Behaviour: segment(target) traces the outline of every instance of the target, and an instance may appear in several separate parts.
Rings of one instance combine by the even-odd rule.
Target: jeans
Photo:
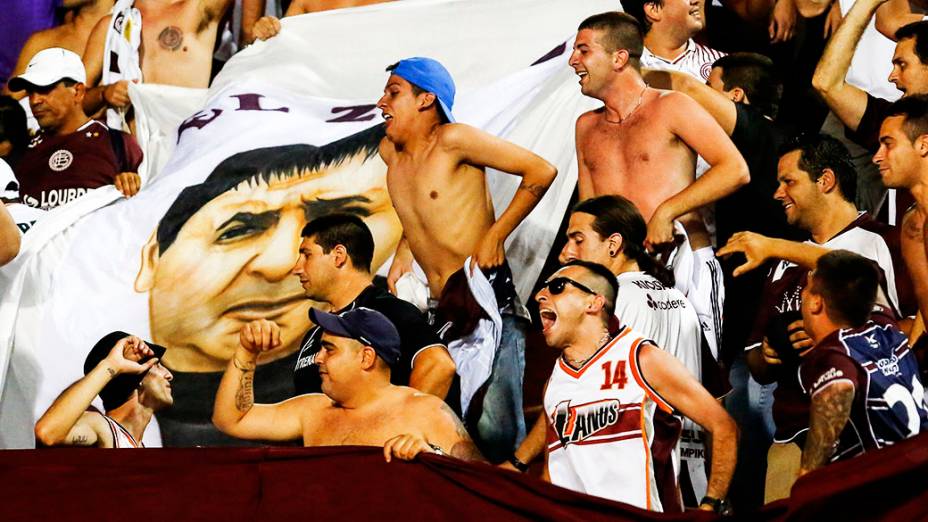
[[[478,412],[472,402],[469,413],[479,417],[476,422],[477,429],[471,431],[476,443],[485,457],[492,463],[498,463],[507,459],[524,439],[526,432],[523,410],[523,378],[525,366],[525,341],[529,321],[504,312],[502,316],[502,331],[500,345],[495,356],[490,377],[484,387],[485,393],[480,403],[482,407]]]
[[[772,442],[775,429],[772,414],[773,394],[776,384],[762,385],[756,382],[751,375],[746,360],[746,353],[741,353],[732,364],[729,378],[732,390],[725,400],[725,407],[739,427],[741,434],[739,442],[738,463],[731,485],[729,496],[735,508],[742,511],[759,508],[764,503],[764,491],[768,450]]]

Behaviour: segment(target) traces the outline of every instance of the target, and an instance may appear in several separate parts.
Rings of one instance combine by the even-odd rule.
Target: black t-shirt
[[[359,307],[366,307],[380,312],[393,322],[401,337],[401,356],[399,362],[391,368],[391,382],[396,385],[408,386],[414,358],[422,350],[428,347],[443,344],[438,336],[427,322],[425,316],[413,305],[396,297],[382,289],[371,285],[361,292],[355,300],[336,313],[341,313]],[[296,394],[321,393],[321,379],[318,373],[318,367],[312,363],[312,356],[319,350],[322,330],[315,326],[304,336],[294,369],[293,377]]]
[[[872,153],[875,153],[879,147],[879,131],[883,121],[886,117],[892,104],[890,101],[867,94],[867,101],[865,111],[859,123],[856,132],[846,127],[845,135],[851,140]]]
[[[774,199],[773,195],[777,188],[777,176],[778,152],[787,135],[783,130],[764,116],[760,110],[749,105],[736,103],[736,124],[731,136],[732,141],[747,163],[751,178],[749,183],[716,203],[717,244],[723,247],[734,233],[742,231],[752,231],[770,237],[800,239],[796,232],[788,226],[781,204]],[[759,305],[757,297],[762,291],[765,278],[765,270],[754,270],[735,279],[732,274],[735,268],[745,262],[743,256],[738,255],[720,259],[725,279],[726,296],[724,310],[725,325],[723,336],[722,358],[728,365],[742,351]]]

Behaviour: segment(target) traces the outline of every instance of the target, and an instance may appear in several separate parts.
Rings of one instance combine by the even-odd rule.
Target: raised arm
[[[459,124],[443,125],[439,140],[440,145],[460,162],[484,166],[522,177],[521,182],[509,205],[483,239],[474,255],[473,263],[485,269],[493,268],[502,264],[504,256],[503,244],[506,239],[539,202],[557,175],[557,169],[541,157],[526,149],[470,126]]]
[[[84,112],[92,116],[107,106],[120,107],[128,106],[130,102],[128,95],[128,82],[124,80],[108,85],[101,85],[106,38],[111,19],[110,15],[103,17],[94,27],[88,39],[82,58],[86,73],[87,80],[86,84],[87,88],[83,103]]]
[[[240,333],[240,345],[229,362],[216,395],[212,419],[214,425],[225,434],[241,439],[278,441],[300,439],[302,432],[300,409],[305,406],[307,396],[299,396],[274,405],[254,404],[253,386],[258,354],[281,346],[279,325],[264,319],[245,324]]]
[[[875,11],[885,0],[857,0],[849,11],[838,29],[830,39],[817,66],[812,79],[812,85],[824,99],[827,105],[844,124],[852,130],[857,130],[867,105],[867,94],[862,90],[847,83],[846,78],[857,44]]]
[[[706,495],[718,499],[725,499],[737,460],[738,429],[734,421],[714,398],[701,385],[678,360],[668,353],[650,344],[643,344],[638,350],[638,363],[642,378],[664,399],[675,409],[701,426],[712,435],[712,445],[711,468]]]
[[[782,259],[809,269],[814,269],[819,258],[830,251],[826,248],[808,243],[791,241],[783,239],[767,237],[754,232],[744,231],[732,235],[727,244],[718,250],[717,257],[727,257],[735,253],[743,253],[747,261],[736,268],[733,273],[735,277],[739,276],[760,266],[770,259]]]
[[[670,89],[687,95],[695,101],[716,120],[726,134],[730,136],[734,131],[737,121],[737,110],[734,102],[724,95],[688,74],[675,71],[666,71],[646,70],[642,76],[651,87]]]
[[[711,168],[687,187],[665,201],[658,206],[649,222],[646,244],[653,245],[667,244],[673,240],[673,220],[722,198],[748,183],[750,178],[746,163],[730,139],[716,121],[694,100],[681,93],[669,92],[662,96],[659,103],[668,104],[663,113],[669,116],[671,131],[697,154],[703,157]]]
[[[902,27],[911,23],[921,21],[928,12],[923,6],[909,0],[889,0],[879,7],[876,12],[875,26],[878,31],[889,39],[894,40],[896,31]]]
[[[99,414],[86,411],[92,401],[111,380],[121,373],[138,374],[148,371],[158,360],[153,358],[141,364],[137,362],[143,358],[153,356],[153,351],[138,338],[133,336],[128,336],[118,341],[113,347],[107,357],[85,376],[77,381],[60,394],[35,425],[35,435],[38,441],[47,446],[62,445],[93,446],[113,447],[113,440],[107,423]]]

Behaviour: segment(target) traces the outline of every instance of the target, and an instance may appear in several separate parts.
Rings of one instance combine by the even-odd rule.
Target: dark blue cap
[[[423,57],[412,57],[400,61],[391,72],[426,91],[435,94],[442,112],[450,124],[455,122],[452,112],[456,90],[454,82],[450,74],[443,65],[434,59]]]
[[[121,374],[112,379],[99,393],[104,405],[104,410],[109,411],[118,407],[128,401],[132,393],[139,385],[147,372],[140,374]],[[94,346],[86,357],[84,365],[84,375],[88,374],[101,362],[107,357],[117,342],[131,334],[121,331],[114,331],[101,338]],[[161,359],[166,351],[165,347],[146,341],[144,342],[154,351],[154,356],[146,357],[137,362],[141,364],[152,358]]]
[[[324,312],[314,308],[310,310],[310,319],[326,332],[337,336],[351,338],[373,348],[378,355],[392,367],[399,361],[401,354],[400,348],[401,344],[399,333],[393,323],[380,312],[364,307],[359,307],[338,315]]]

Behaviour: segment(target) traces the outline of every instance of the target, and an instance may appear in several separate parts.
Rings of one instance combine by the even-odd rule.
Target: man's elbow
[[[538,166],[536,176],[539,184],[540,184],[547,188],[552,184],[556,177],[558,172],[555,166],[544,160],[542,160],[542,164]]]
[[[35,438],[38,443],[43,446],[54,446],[63,442],[63,437],[54,431],[43,418],[39,420],[35,426],[34,431]]]
[[[732,183],[735,190],[746,185],[750,182],[750,173],[747,165],[743,157],[740,153],[736,153],[735,157],[731,161],[731,165],[730,170]]]
[[[20,235],[16,233],[6,240],[0,246],[0,266],[4,266],[13,260],[18,255],[21,245],[21,240]]]
[[[818,94],[827,100],[837,87],[839,82],[843,80],[841,78],[835,77],[826,70],[827,66],[825,63],[820,61],[813,75],[811,83]]]

